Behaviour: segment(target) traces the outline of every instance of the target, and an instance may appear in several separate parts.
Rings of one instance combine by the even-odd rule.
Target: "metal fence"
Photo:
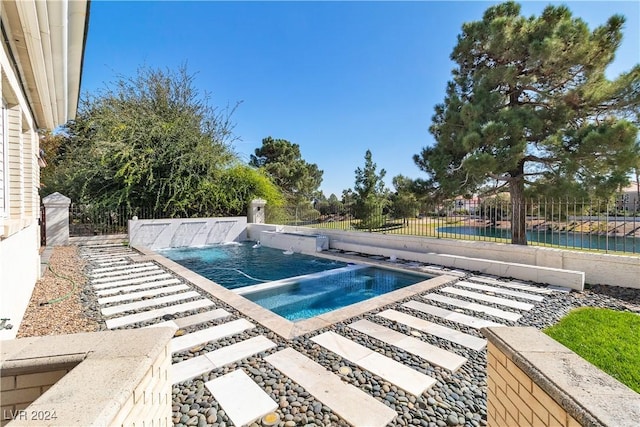
[[[90,205],[80,204],[71,204],[69,208],[69,233],[71,237],[78,236],[109,235],[114,234],[126,234],[128,231],[128,220],[135,216],[141,219],[155,219],[167,217],[164,213],[160,211],[148,208],[121,206],[107,208]]]
[[[458,199],[437,204],[423,205],[412,210],[394,208],[392,203],[376,206],[370,206],[368,210],[355,205],[347,206],[319,207],[305,204],[291,207],[267,208],[267,222],[276,224],[306,226],[322,229],[331,229],[403,235],[511,243],[511,220],[514,213],[524,216],[526,240],[529,245],[610,252],[640,253],[640,207],[637,200],[632,203],[623,203],[619,200],[609,202],[593,200],[555,200],[542,199],[526,200],[523,206],[516,206],[507,199],[488,198],[483,200]]]

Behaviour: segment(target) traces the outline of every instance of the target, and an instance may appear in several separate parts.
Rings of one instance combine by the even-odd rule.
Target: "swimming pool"
[[[282,285],[263,290],[258,290],[248,293],[242,293],[246,298],[291,321],[306,319],[363,301],[428,279],[430,277],[370,266],[358,265],[349,266],[324,273],[311,275],[286,281],[282,281]]]
[[[265,247],[254,248],[254,242],[234,243],[192,248],[174,248],[157,251],[162,255],[195,272],[229,289],[235,289],[247,286],[338,268],[345,267],[347,263],[295,253],[290,255],[284,255],[282,250]]]
[[[262,246],[257,248],[251,243],[228,244],[196,248],[183,248],[158,251],[164,256],[217,283],[242,295],[252,301],[291,321],[306,319],[427,280],[433,276],[418,274],[363,265],[358,265],[296,253],[287,255],[280,250]]]

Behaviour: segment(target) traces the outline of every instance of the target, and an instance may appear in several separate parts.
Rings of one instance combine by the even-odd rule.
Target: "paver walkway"
[[[396,309],[389,309],[347,325],[354,331],[417,356],[431,364],[455,372],[466,362],[467,358],[419,339],[422,332],[474,351],[484,351],[486,339],[450,327],[452,321],[475,329],[503,325],[483,316],[515,322],[534,305],[519,299],[535,303],[543,300],[551,291],[546,289],[519,283],[509,283],[490,277],[469,275],[465,272],[457,272],[464,279],[421,296],[416,295]],[[132,251],[119,245],[105,246],[84,247],[84,255],[92,262],[89,275],[108,328],[119,328],[142,322],[156,322],[146,327],[197,328],[193,332],[174,337],[171,341],[171,351],[176,354],[210,342],[215,342],[254,329],[257,323],[232,314],[174,275],[152,262],[135,262],[131,260]],[[257,335],[172,364],[172,376],[175,383],[187,381],[248,357],[260,357],[300,386],[342,418],[354,426],[384,426],[396,417],[396,411],[362,390],[349,384],[302,353],[287,346],[274,353],[277,343],[262,335]],[[415,396],[420,396],[436,383],[435,379],[404,364],[334,331],[328,331],[308,339],[330,351]],[[206,387],[235,425],[248,424],[277,409],[277,403],[240,368],[205,383]],[[376,319],[393,322],[411,330],[411,336],[377,323]],[[484,303],[500,305],[509,309],[497,308]],[[115,317],[116,315],[132,311],[136,313]],[[211,321],[216,321],[216,326],[206,326]],[[509,296],[517,299],[502,298],[495,295]],[[175,318],[162,320],[168,314]],[[187,298],[195,300],[182,303]]]
[[[361,390],[344,382],[337,376],[306,356],[291,348],[287,348],[263,358],[285,375],[304,388],[319,401],[326,405],[352,425],[357,426],[381,427],[385,426],[397,415],[396,411],[387,406]]]

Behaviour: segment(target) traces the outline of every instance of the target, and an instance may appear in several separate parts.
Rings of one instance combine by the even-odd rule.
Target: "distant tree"
[[[329,208],[330,213],[335,214],[341,213],[342,209],[343,209],[343,205],[334,193],[333,193],[329,196],[328,200]]]
[[[357,218],[361,219],[361,226],[364,228],[377,228],[385,224],[384,211],[388,203],[387,195],[383,179],[386,174],[384,168],[377,172],[377,165],[373,162],[371,150],[367,150],[365,154],[365,163],[364,168],[358,167],[355,172],[355,213]]]
[[[283,139],[275,139],[269,137],[262,139],[262,147],[255,149],[255,154],[251,155],[249,164],[254,167],[261,168],[269,175],[282,191],[289,202],[295,204],[305,201],[311,201],[317,192],[322,181],[323,171],[318,168],[317,164],[308,163],[302,158],[299,145]]]
[[[414,181],[411,179],[402,175],[398,175],[393,178],[392,183],[396,191],[391,197],[391,210],[396,218],[402,218],[404,224],[408,223],[407,218],[413,218],[417,215],[419,208],[419,202],[414,192]]]
[[[209,105],[208,97],[200,94],[193,84],[193,79],[184,66],[175,71],[146,68],[141,68],[134,77],[120,77],[102,91],[82,99],[76,119],[66,124],[64,132],[67,137],[51,154],[50,160],[55,166],[51,172],[43,175],[46,192],[60,191],[76,202],[108,207],[119,205],[152,208],[168,216],[203,216],[225,214],[244,214],[251,198],[262,197],[276,204],[280,193],[267,178],[240,166],[240,162],[232,149],[233,135],[229,109],[220,110]]]
[[[328,201],[326,197],[322,191],[315,195],[313,206],[320,214],[321,215],[327,215],[330,213],[330,209]]]
[[[341,200],[342,205],[344,210],[345,210],[345,213],[353,213],[353,209],[355,204],[355,197],[356,197],[352,189],[347,189],[342,191]]]
[[[520,6],[512,1],[487,8],[482,20],[464,24],[451,57],[456,63],[452,81],[448,85],[444,102],[436,107],[430,131],[436,140],[436,145],[424,149],[413,158],[419,168],[429,175],[432,185],[441,195],[450,196],[472,192],[489,180],[495,180],[507,187],[510,194],[512,243],[526,245],[524,199],[527,186],[540,195],[554,188],[583,188],[592,193],[598,189],[610,193],[627,179],[636,156],[633,148],[637,130],[627,119],[638,110],[640,95],[640,65],[612,81],[606,78],[605,69],[611,63],[622,38],[623,16],[612,16],[605,25],[590,31],[584,20],[573,18],[567,6],[547,6],[540,17],[520,17]]]

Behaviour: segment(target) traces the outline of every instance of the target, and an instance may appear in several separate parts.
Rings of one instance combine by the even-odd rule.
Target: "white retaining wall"
[[[246,239],[247,217],[223,217],[219,218],[158,219],[152,220],[128,220],[128,231],[130,246],[142,246],[152,249],[159,249],[173,247],[179,247],[202,246],[233,241],[241,241]]]
[[[411,253],[432,254],[472,258],[542,267],[554,269],[584,272],[584,282],[590,284],[602,284],[635,288],[640,288],[640,257],[582,252],[542,247],[513,245],[500,243],[406,236],[324,229],[316,229],[308,227],[285,226],[262,224],[249,224],[247,231],[248,239],[259,240],[260,232],[265,230],[314,235],[320,233],[329,236],[329,244],[331,248],[356,250],[354,245],[362,247],[362,252],[366,253],[373,248],[381,248]],[[465,269],[465,262],[461,260],[454,266]]]

